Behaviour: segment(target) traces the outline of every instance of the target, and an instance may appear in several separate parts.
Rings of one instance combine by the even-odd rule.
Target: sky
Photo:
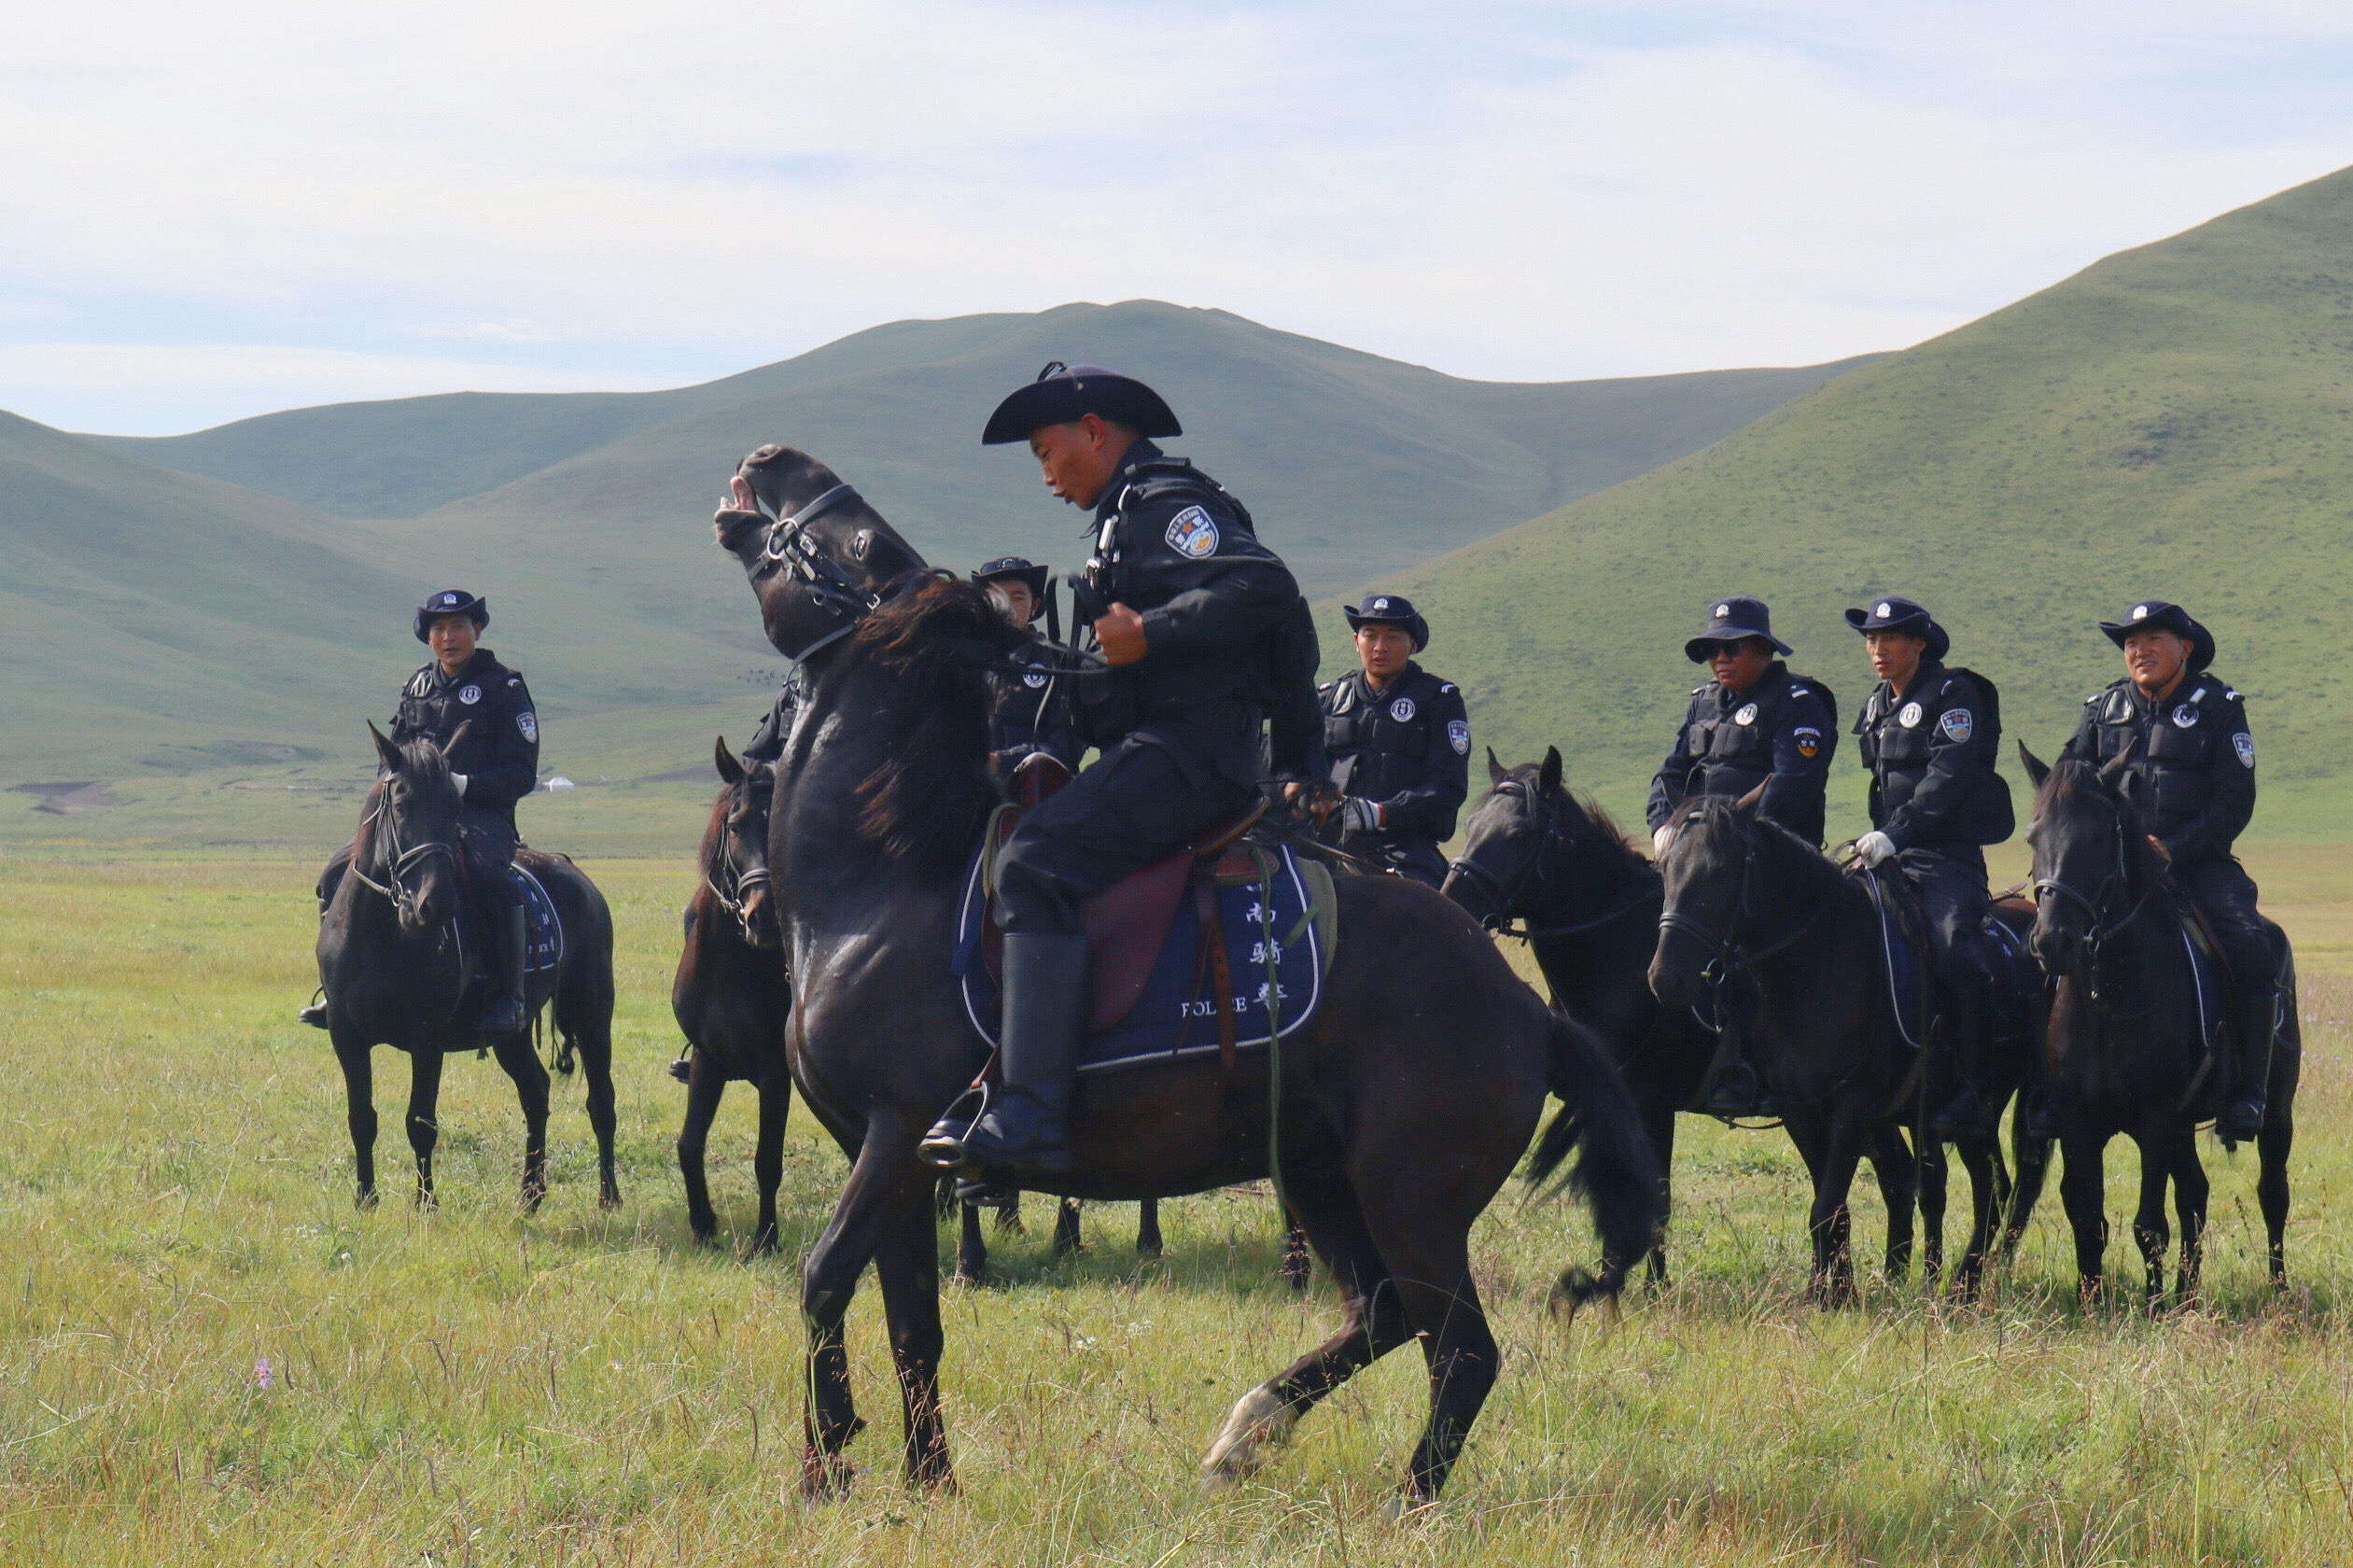
[[[12,12],[0,58],[0,409],[72,430],[167,435],[287,407],[455,390],[638,389],[695,383],[783,358],[882,321],[1146,297],[1207,307],[1472,378],[1554,380],[1828,360],[1920,342],[2130,247],[2353,162],[2353,8],[2336,0],[1980,0],[1381,4],[1381,0],[1006,0],[1006,4],[571,0],[219,0],[212,6],[81,0]]]

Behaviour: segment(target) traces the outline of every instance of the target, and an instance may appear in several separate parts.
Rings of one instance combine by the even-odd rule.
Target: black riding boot
[[[1058,1172],[1072,1168],[1065,1128],[1087,993],[1086,941],[1083,934],[1008,932],[1003,940],[1002,1087],[994,1103],[967,1128],[952,1112],[932,1128],[922,1143],[922,1156],[936,1164],[997,1170]]]
[[[2241,1045],[2237,1058],[2238,1073],[2230,1099],[2217,1119],[2217,1135],[2232,1142],[2250,1141],[2261,1132],[2265,1117],[2269,1074],[2276,1036],[2276,988],[2267,985],[2260,987],[2260,994],[2243,999],[2238,1009],[2237,1029]]]
[[[486,1005],[479,1029],[487,1035],[505,1036],[522,1031],[527,1021],[525,1006],[525,972],[526,943],[525,912],[519,906],[507,911],[503,921],[504,938],[497,954],[499,986]]]

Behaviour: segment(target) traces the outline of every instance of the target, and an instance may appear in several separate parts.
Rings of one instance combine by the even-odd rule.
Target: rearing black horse
[[[544,1195],[549,1074],[539,1059],[529,1028],[487,1040],[463,1029],[459,1016],[483,944],[460,940],[462,858],[456,847],[459,797],[442,752],[427,739],[396,747],[370,724],[384,771],[367,799],[350,865],[321,922],[315,947],[330,1036],[346,1082],[358,1198],[363,1207],[376,1200],[371,1049],[380,1043],[410,1053],[413,1079],[406,1129],[417,1166],[419,1204],[433,1202],[432,1156],[438,1135],[435,1113],[444,1053],[487,1046],[518,1086],[527,1127],[521,1184],[525,1204],[535,1208]],[[565,955],[554,974],[532,976],[525,1001],[530,1016],[552,997],[562,1044],[557,1064],[567,1072],[575,1053],[587,1071],[589,1115],[599,1143],[600,1201],[609,1208],[620,1201],[613,1163],[614,1096],[609,1069],[613,932],[609,908],[594,885],[565,857],[525,850],[517,859],[546,889],[565,927]]]
[[[803,1300],[810,1335],[805,1491],[829,1495],[848,1478],[840,1451],[858,1430],[841,1325],[866,1262],[876,1264],[903,1396],[908,1478],[939,1487],[952,1478],[936,1380],[942,1340],[930,1198],[936,1173],[916,1156],[918,1139],[979,1071],[987,1051],[964,1015],[950,965],[960,883],[992,801],[978,652],[1011,648],[1015,634],[974,585],[935,573],[832,472],[802,454],[768,447],[748,459],[742,474],[777,520],[745,509],[721,511],[718,534],[752,579],[771,641],[808,673],[810,693],[783,751],[771,843],[798,993],[788,1046],[802,1095],[853,1161],[840,1204],[806,1265]],[[1089,1198],[1167,1197],[1268,1175],[1273,1149],[1293,1209],[1342,1290],[1347,1321],[1328,1341],[1241,1398],[1209,1455],[1213,1477],[1240,1479],[1312,1405],[1372,1360],[1419,1337],[1429,1370],[1430,1414],[1408,1472],[1414,1499],[1436,1495],[1500,1368],[1468,1260],[1468,1230],[1525,1152],[1548,1088],[1565,1100],[1530,1165],[1541,1180],[1582,1144],[1577,1175],[1604,1238],[1603,1277],[1562,1281],[1572,1300],[1614,1290],[1653,1236],[1656,1169],[1623,1088],[1588,1036],[1520,985],[1478,927],[1431,889],[1395,878],[1338,877],[1338,941],[1321,1014],[1272,1055],[1173,1062],[1082,1082],[1073,1099],[1073,1170],[1053,1189]]]
[[[2184,904],[2136,810],[2103,770],[2088,761],[2065,760],[2047,767],[2022,745],[2019,754],[2038,791],[2029,833],[2038,909],[2031,943],[2038,960],[2054,980],[2048,1046],[2064,1160],[2061,1192],[2074,1238],[2081,1295],[2101,1292],[2107,1228],[2102,1201],[2102,1151],[2113,1135],[2129,1135],[2140,1148],[2143,1182],[2133,1231],[2145,1265],[2144,1295],[2152,1305],[2162,1295],[2169,1238],[2164,1203],[2170,1180],[2182,1232],[2177,1291],[2185,1298],[2198,1288],[2208,1185],[2194,1145],[2194,1127],[2217,1112],[2234,1075],[2222,1051],[2208,1049],[2199,989],[2221,977],[2219,962],[2202,971],[2191,962]],[[2258,1197],[2267,1233],[2269,1277],[2284,1284],[2284,1231],[2290,1198],[2286,1164],[2293,1139],[2293,1098],[2300,1075],[2301,1036],[2293,959],[2284,935],[2273,927],[2282,1005],[2263,1125],[2258,1136]],[[2234,1029],[2234,1012],[2210,998],[2218,1029]],[[2011,1229],[2022,1225],[2033,1193],[2023,1185]],[[2133,756],[2129,750],[2107,765],[2119,770]]]

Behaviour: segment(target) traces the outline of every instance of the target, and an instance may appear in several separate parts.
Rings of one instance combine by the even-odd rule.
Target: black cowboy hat
[[[1738,642],[1753,637],[1764,639],[1784,658],[1792,655],[1792,649],[1776,638],[1771,630],[1769,608],[1760,600],[1745,595],[1732,595],[1712,601],[1711,620],[1701,633],[1685,643],[1686,655],[1693,664],[1705,663],[1710,658],[1709,649],[1712,644]]]
[[[433,593],[416,609],[413,621],[413,634],[418,641],[427,642],[431,623],[441,617],[455,614],[467,614],[479,631],[486,626],[488,616],[486,601],[462,590],[453,588]]]
[[[1426,621],[1405,596],[1391,594],[1372,593],[1366,595],[1360,608],[1343,607],[1343,613],[1352,634],[1365,623],[1397,624],[1408,630],[1417,654],[1428,646],[1429,629]]]
[[[1852,608],[1844,611],[1845,620],[1859,633],[1893,631],[1921,636],[1926,642],[1925,657],[1940,662],[1950,650],[1950,636],[1935,622],[1929,611],[1916,601],[1898,595],[1888,595],[1876,600],[1869,610]]]
[[[1184,433],[1176,416],[1160,396],[1141,382],[1091,364],[1071,367],[1055,360],[1043,368],[1034,381],[1007,396],[990,415],[981,439],[984,445],[1026,441],[1034,431],[1043,427],[1074,422],[1088,413],[1129,427],[1147,438],[1173,437]]]
[[[1033,564],[1022,557],[1007,556],[987,561],[970,574],[973,581],[984,584],[1002,579],[1015,579],[1027,583],[1033,599],[1043,599],[1051,568],[1044,565]]]
[[[2177,604],[2155,600],[2145,600],[2133,605],[2122,623],[2099,622],[2098,628],[2121,649],[2131,632],[2146,629],[2171,630],[2193,645],[2186,662],[2191,673],[2202,671],[2211,664],[2216,650],[2213,636]]]

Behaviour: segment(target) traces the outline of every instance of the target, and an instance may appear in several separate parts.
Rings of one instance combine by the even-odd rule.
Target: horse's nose
[[[1647,983],[1653,995],[1662,1005],[1672,1009],[1680,1009],[1690,1004],[1696,993],[1697,972],[1688,964],[1670,958],[1666,951],[1656,952],[1646,973]]]
[[[2029,946],[2038,964],[2046,973],[2053,976],[2070,973],[2080,955],[2081,945],[2076,933],[2063,930],[2045,918],[2038,917],[2029,938]]]

